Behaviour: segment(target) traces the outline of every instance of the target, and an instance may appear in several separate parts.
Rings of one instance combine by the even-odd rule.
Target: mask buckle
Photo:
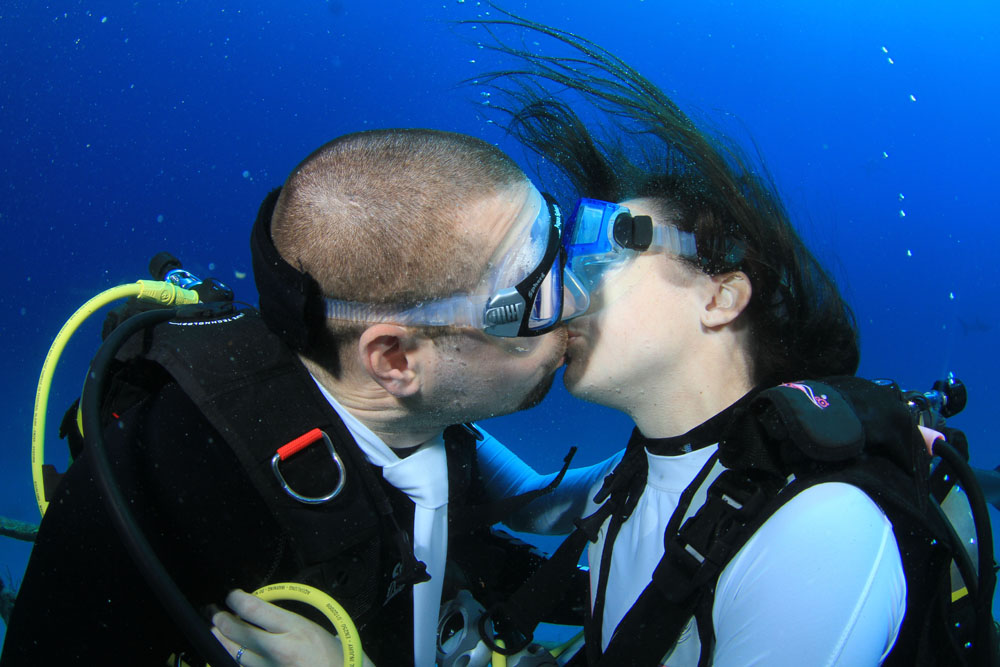
[[[613,224],[613,237],[615,242],[622,247],[640,251],[644,251],[649,248],[653,240],[652,221],[651,216],[634,216],[626,212],[621,212],[616,218]]]

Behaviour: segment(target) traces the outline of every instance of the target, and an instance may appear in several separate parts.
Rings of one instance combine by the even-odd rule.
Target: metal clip
[[[307,504],[320,504],[333,499],[342,491],[346,478],[345,468],[330,439],[326,433],[318,428],[316,428],[296,438],[277,450],[271,461],[273,471],[282,488],[289,496],[298,501]],[[279,464],[315,442],[322,438],[338,470],[339,480],[333,491],[323,497],[311,497],[302,495],[293,490],[286,481],[280,471]]]

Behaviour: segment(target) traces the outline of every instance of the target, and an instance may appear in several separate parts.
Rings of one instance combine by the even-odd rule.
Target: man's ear
[[[423,367],[422,349],[428,341],[414,334],[412,329],[392,324],[376,324],[366,329],[360,336],[358,345],[359,357],[368,374],[389,393],[399,398],[411,396],[419,392],[423,378],[421,374]]]
[[[746,274],[741,271],[736,271],[710,276],[712,290],[708,301],[702,315],[702,324],[709,328],[715,328],[731,323],[741,314],[748,304],[752,295],[752,286]]]

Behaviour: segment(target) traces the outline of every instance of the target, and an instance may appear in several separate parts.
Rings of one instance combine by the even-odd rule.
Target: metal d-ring
[[[332,500],[342,491],[346,480],[345,468],[328,435],[319,428],[315,428],[278,449],[271,461],[273,471],[281,486],[286,493],[295,500],[307,504],[320,504]],[[280,471],[279,464],[320,439],[324,441],[333,461],[336,465],[340,479],[333,491],[324,496],[316,497],[305,496],[292,489],[286,481]]]

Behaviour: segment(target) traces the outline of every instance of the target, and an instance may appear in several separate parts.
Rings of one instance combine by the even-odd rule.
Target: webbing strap
[[[590,621],[585,627],[586,645],[588,660],[594,661],[598,658],[603,641],[603,619],[607,587],[612,557],[613,547],[622,526],[632,513],[643,491],[647,477],[645,465],[633,475],[630,484],[622,486],[612,493],[605,505],[611,518],[604,542],[599,569],[597,586]]]
[[[600,650],[603,641],[599,629],[594,633],[596,642],[588,648],[588,654],[593,656],[591,663],[599,665],[646,664],[646,661],[630,662],[634,653],[649,654],[649,664],[662,657],[676,641],[691,615],[697,600],[689,591],[679,598],[670,600],[664,599],[662,587],[656,584],[669,552],[671,541],[669,537],[677,532],[677,526],[686,514],[696,492],[705,482],[718,460],[717,451],[709,459],[683,493],[665,532],[665,555],[654,572],[652,580],[619,624],[603,656]],[[648,646],[634,646],[634,632],[639,631],[645,635],[647,624],[652,632]],[[610,561],[614,543],[609,532],[601,559]],[[593,624],[600,628],[603,623],[603,606],[599,615],[595,604]],[[597,595],[603,599],[608,584],[605,577],[599,584]],[[689,524],[699,515],[695,515],[685,525]]]
[[[509,599],[494,606],[481,617],[479,629],[483,640],[491,650],[508,656],[523,650],[532,640],[534,630],[544,617],[563,600],[567,592],[567,581],[574,581],[565,575],[575,569],[587,540],[585,531],[577,529],[563,542],[550,559],[541,565]],[[504,639],[504,646],[499,646],[495,638]]]

